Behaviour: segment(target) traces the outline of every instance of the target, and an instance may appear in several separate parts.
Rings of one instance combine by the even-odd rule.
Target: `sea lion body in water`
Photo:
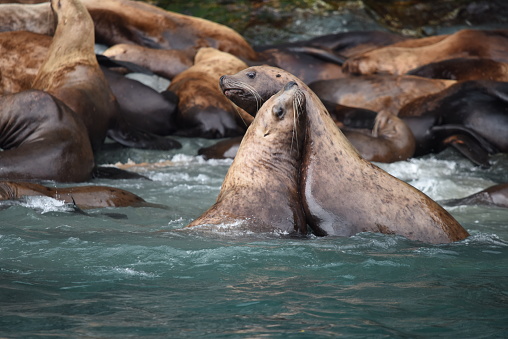
[[[220,84],[225,94],[241,107],[254,107],[267,98],[267,89],[281,87],[289,81],[295,81],[305,95],[307,127],[305,146],[302,160],[300,188],[307,221],[317,235],[349,236],[366,231],[401,235],[413,240],[434,243],[445,243],[461,240],[468,236],[467,232],[448,212],[427,196],[412,186],[394,177],[361,157],[338,128],[317,96],[301,81],[292,75],[280,69],[266,66],[254,66],[230,76],[222,76]],[[240,105],[242,100],[246,105]]]
[[[33,196],[45,196],[50,197],[68,204],[74,204],[81,209],[92,209],[110,207],[162,207],[162,205],[152,204],[147,202],[140,197],[132,193],[122,189],[106,186],[95,186],[55,187],[49,187],[39,184],[28,182],[0,181],[0,200],[18,200],[24,197]]]
[[[189,224],[188,227],[212,225],[213,229],[228,227],[235,230],[257,232],[307,233],[304,214],[301,206],[298,188],[300,158],[304,140],[305,120],[305,98],[296,83],[290,82],[281,91],[266,102],[246,132],[236,157],[229,169],[215,204],[198,218]]]

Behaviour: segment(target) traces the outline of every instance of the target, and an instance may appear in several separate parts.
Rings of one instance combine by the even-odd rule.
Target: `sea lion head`
[[[220,78],[219,84],[222,91],[226,97],[250,114],[254,116],[263,104],[265,102],[282,88],[287,83],[295,78],[293,75],[278,68],[269,66],[254,66],[245,69],[233,75],[225,75]]]
[[[270,143],[276,144],[280,147],[289,146],[293,157],[298,157],[303,144],[305,121],[305,106],[306,98],[304,93],[295,81],[290,81],[275,95],[264,105],[260,111],[259,118],[257,124],[257,138],[262,138]]]

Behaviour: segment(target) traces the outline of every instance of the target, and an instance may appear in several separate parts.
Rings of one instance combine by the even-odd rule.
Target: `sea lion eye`
[[[274,106],[273,109],[273,113],[277,118],[281,119],[283,118],[285,113],[284,108],[279,106],[279,107]]]
[[[253,79],[255,78],[256,74],[255,72],[250,72],[246,73],[246,74],[248,78]]]

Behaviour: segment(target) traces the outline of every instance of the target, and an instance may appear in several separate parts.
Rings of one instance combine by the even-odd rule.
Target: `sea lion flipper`
[[[453,135],[447,138],[443,141],[444,144],[452,146],[454,148],[471,161],[476,164],[484,168],[489,168],[491,165],[489,161],[488,153],[484,150],[476,139],[464,134],[456,134],[458,135]]]
[[[155,75],[152,71],[147,68],[132,62],[112,59],[107,56],[100,54],[96,54],[97,60],[100,66],[103,66],[108,68],[121,67],[126,68],[129,72],[140,73],[152,76]]]
[[[307,46],[303,47],[300,46],[296,47],[289,47],[287,51],[299,53],[303,53],[321,60],[339,65],[341,65],[345,62],[346,58],[337,54],[333,53],[333,51],[325,49],[321,47],[309,47]]]
[[[115,128],[108,130],[108,137],[123,145],[123,146],[135,148],[157,150],[170,150],[183,147],[179,142],[171,138],[163,137],[137,129],[125,122],[119,122]]]

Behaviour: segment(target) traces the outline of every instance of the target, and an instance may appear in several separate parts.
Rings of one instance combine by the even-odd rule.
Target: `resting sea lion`
[[[55,27],[53,21],[53,15],[48,1],[44,1],[44,3],[36,4],[25,4],[1,2],[0,5],[0,31],[27,31],[40,34],[53,35],[55,31]]]
[[[196,50],[202,47],[213,47],[244,59],[255,59],[256,53],[241,35],[229,27],[204,19],[171,12],[144,2],[123,0],[82,0],[94,20],[97,41],[110,46],[122,43],[128,43],[157,49],[184,50],[191,48]]]
[[[102,53],[104,55],[114,60],[126,61],[134,63],[144,67],[156,74],[171,80],[177,75],[184,71],[193,65],[193,61],[196,51],[192,50],[175,50],[157,49],[131,44],[118,44],[109,48]]]
[[[346,106],[362,108],[372,110],[376,112],[385,111],[394,115],[398,115],[400,108],[418,97],[439,92],[456,83],[456,81],[439,79],[430,79],[414,76],[407,75],[399,76],[386,74],[386,75],[351,76],[340,79],[326,80],[316,81],[308,86],[321,100]]]
[[[284,82],[295,81],[300,89],[305,94],[307,127],[306,138],[301,168],[300,190],[307,221],[317,235],[329,235],[348,236],[361,232],[367,231],[401,235],[413,240],[434,243],[445,243],[466,238],[469,234],[449,213],[427,196],[410,185],[394,177],[362,158],[340,131],[317,96],[301,81],[283,70],[266,66],[259,66],[249,68],[231,76],[222,76],[221,81],[222,89],[227,96],[234,99],[237,95],[242,100],[234,100],[237,104],[241,101],[252,107],[257,105],[261,96],[259,90],[266,96],[266,88],[282,87]]]
[[[443,91],[424,97],[418,98],[404,106],[399,112],[399,116],[412,130],[417,142],[415,154],[420,155],[442,150],[443,143],[452,145],[473,162],[484,167],[489,167],[488,154],[508,153],[508,113],[506,109],[508,102],[508,83],[484,80],[460,82]]]
[[[186,227],[213,225],[214,228],[229,227],[236,230],[259,232],[307,233],[305,219],[301,205],[298,189],[300,158],[304,140],[305,120],[305,98],[296,83],[290,82],[280,92],[265,103],[246,132],[237,155],[228,171],[215,204]]]
[[[132,193],[122,189],[106,186],[87,186],[65,187],[49,187],[35,183],[25,182],[0,181],[0,200],[18,200],[24,197],[31,196],[45,196],[50,197],[68,204],[74,204],[81,209],[92,209],[110,207],[160,207],[163,206],[149,203],[140,197]]]
[[[504,62],[499,62],[491,59],[479,58],[456,58],[428,64],[427,64],[412,70],[406,74],[437,79],[447,79],[460,81],[475,80],[483,80],[508,81],[508,63]]]
[[[101,65],[109,61],[100,56],[100,68],[119,106],[113,121],[125,120],[132,128],[159,135],[168,135],[174,131],[176,124],[174,120],[178,98],[173,94],[167,91],[159,92],[137,81],[128,78]],[[0,62],[0,94],[15,93],[31,88],[38,71],[47,57],[49,48],[52,42],[52,37],[24,31],[17,32],[0,32],[0,54],[4,57]],[[138,138],[140,144],[134,146],[139,147],[144,139]],[[117,124],[110,127],[116,128]],[[163,145],[168,143],[164,141]]]
[[[415,149],[415,139],[410,128],[399,118],[385,111],[377,113],[373,130],[366,133],[359,132],[354,129],[341,129],[348,140],[351,143],[364,159],[375,162],[390,163],[398,161],[406,160],[414,155]]]
[[[0,178],[7,179],[38,180],[53,180],[63,182],[79,182],[91,179],[92,171],[94,167],[94,159],[92,149],[86,128],[80,118],[62,102],[44,91],[29,90],[18,93],[0,96],[0,147],[4,150],[0,152]]]
[[[421,39],[420,43],[414,40],[405,41],[384,47],[378,48],[350,58],[342,65],[345,72],[357,74],[387,73],[400,75],[418,67],[434,62],[461,57],[487,58],[497,61],[508,62],[508,30],[475,30],[465,29],[447,36],[440,36]]]
[[[223,96],[217,84],[221,75],[227,73],[234,73],[248,67],[243,61],[232,55],[213,48],[208,47],[200,49],[196,55],[194,65],[174,78],[168,89],[176,94],[179,98],[178,111],[176,119],[178,127],[177,135],[186,136],[212,138],[219,138],[243,135],[252,117]]]

